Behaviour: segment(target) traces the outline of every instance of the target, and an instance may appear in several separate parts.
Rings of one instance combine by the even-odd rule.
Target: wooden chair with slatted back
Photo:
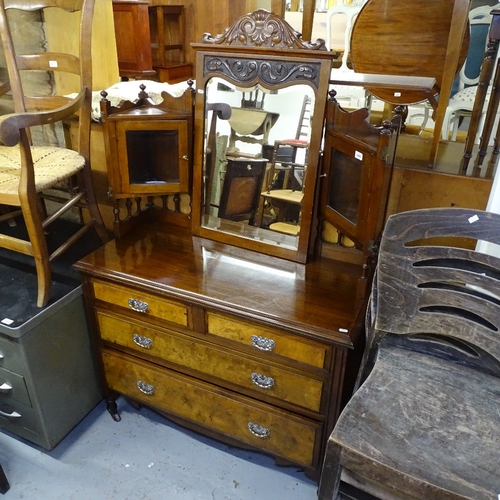
[[[500,460],[500,269],[500,215],[471,209],[441,208],[417,210],[394,215],[389,218],[381,241],[378,266],[367,316],[367,347],[360,377],[360,386],[342,412],[328,440],[318,495],[321,500],[337,498],[340,479],[378,498],[431,500],[496,499],[500,491],[498,464]]]
[[[0,137],[3,144],[0,148],[0,204],[17,208],[0,218],[0,221],[22,215],[29,239],[23,239],[5,234],[0,234],[0,247],[31,256],[35,261],[38,283],[37,306],[44,307],[50,299],[51,279],[50,263],[91,228],[95,227],[102,240],[106,242],[107,236],[93,193],[89,160],[90,150],[91,95],[92,83],[91,41],[94,0],[27,0],[19,3],[14,0],[0,0],[0,29],[15,113],[0,117]],[[65,33],[65,41],[78,40],[78,54],[64,54],[60,51],[26,52],[16,47],[22,41],[11,22],[16,20],[20,11],[25,11],[34,26],[42,25],[46,16],[54,15],[55,8],[62,9],[68,21],[67,27],[74,24],[74,16],[79,16],[79,32],[73,33],[69,28]],[[89,215],[82,227],[57,249],[49,252],[45,235],[51,223],[74,206],[87,208]],[[31,89],[32,93],[28,96],[30,79],[28,74],[44,71],[48,80],[57,86],[62,74],[73,83],[75,93],[69,96],[41,95],[40,88]],[[71,195],[51,196],[52,201],[61,203],[60,208],[54,209],[49,216],[42,202],[49,189],[70,184],[67,180],[76,178],[79,186],[70,188]],[[55,126],[65,120],[74,119],[78,120],[76,143],[71,146],[64,144],[64,126],[59,129]],[[39,133],[41,124],[48,128],[53,136],[59,135],[59,139],[48,143],[49,134]],[[39,42],[41,50],[47,45]]]

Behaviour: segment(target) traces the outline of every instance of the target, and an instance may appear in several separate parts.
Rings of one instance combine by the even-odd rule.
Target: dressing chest
[[[327,104],[332,53],[327,52],[322,41],[307,43],[281,19],[262,9],[242,17],[220,36],[205,35],[203,43],[192,45],[197,50],[196,89],[188,95],[194,99],[193,151],[178,168],[189,168],[190,189],[177,193],[155,183],[155,191],[134,192],[135,200],[116,197],[114,229],[120,237],[78,261],[102,376],[103,392],[113,419],[120,420],[115,400],[119,395],[153,408],[178,423],[226,442],[272,454],[279,463],[299,466],[312,477],[318,477],[326,440],[352,388],[362,349],[364,314],[376,236],[381,228],[393,131],[390,123],[376,128],[366,122],[367,111],[346,114],[332,98]],[[349,208],[350,221],[331,230],[338,238],[326,241],[334,210],[342,221],[346,216],[329,196],[329,211],[319,209],[321,186],[343,192],[342,205]],[[325,112],[328,107],[329,133],[325,143],[330,164],[346,135],[350,137],[340,175],[329,163],[319,176]],[[145,96],[121,107],[144,117],[156,111]],[[125,155],[108,155],[108,173],[123,172]],[[268,203],[269,196],[279,192],[301,200],[297,203]],[[354,171],[352,189],[335,181]],[[245,209],[238,218],[227,215],[228,206]],[[242,113],[258,121],[247,124],[236,119]],[[245,175],[230,175],[235,163]],[[230,141],[235,126],[239,132],[237,140]],[[272,228],[286,226],[294,230],[282,232]],[[265,126],[268,115],[274,117],[269,127]],[[347,248],[346,240],[351,239],[355,248]],[[180,107],[190,108],[189,98]],[[368,136],[374,143],[366,146]]]
[[[266,451],[284,463],[298,464],[314,474],[318,467],[324,442],[339,412],[347,353],[352,348],[356,322],[355,292],[358,275],[357,267],[342,264],[314,262],[306,266],[260,255],[182,233],[168,234],[162,226],[151,225],[140,229],[120,240],[112,241],[76,264],[84,278],[84,285],[100,350],[109,411],[118,419],[114,399],[119,393],[139,403],[143,403],[192,428],[231,443]]]

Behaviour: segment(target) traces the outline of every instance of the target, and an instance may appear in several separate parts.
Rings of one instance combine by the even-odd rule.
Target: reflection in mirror
[[[246,88],[239,87],[219,77],[214,77],[208,80],[205,90],[205,143],[202,226],[297,251],[301,217],[302,198],[307,179],[307,163],[309,148],[311,115],[314,107],[314,91],[310,86],[302,84],[270,90],[259,84]]]

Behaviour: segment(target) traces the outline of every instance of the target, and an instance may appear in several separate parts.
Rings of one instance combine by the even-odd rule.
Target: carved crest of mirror
[[[238,19],[234,25],[215,37],[206,33],[201,44],[191,44],[197,52],[196,65],[195,162],[193,185],[193,233],[199,236],[298,262],[306,262],[311,229],[315,192],[332,55],[325,47],[322,39],[314,43],[302,41],[301,35],[280,18],[262,8]]]

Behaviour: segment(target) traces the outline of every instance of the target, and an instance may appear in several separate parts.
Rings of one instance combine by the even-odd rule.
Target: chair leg
[[[341,457],[342,447],[330,440],[328,440],[325,453],[318,491],[318,500],[337,500],[339,497],[339,490],[342,467],[341,464]]]
[[[78,181],[83,183],[84,188],[86,192],[87,203],[90,216],[94,224],[94,226],[98,235],[104,244],[109,240],[109,236],[104,224],[101,214],[99,210],[92,183],[90,168],[84,168]]]
[[[32,255],[34,259],[37,275],[38,288],[37,303],[37,307],[44,307],[49,302],[51,287],[51,273],[48,249],[45,234],[42,225],[42,218],[38,208],[37,200],[33,200],[35,201],[27,206],[22,204],[23,213],[27,231],[31,243]]]
[[[5,474],[1,465],[0,466],[0,494],[4,494],[9,490],[10,486],[7,479]]]

